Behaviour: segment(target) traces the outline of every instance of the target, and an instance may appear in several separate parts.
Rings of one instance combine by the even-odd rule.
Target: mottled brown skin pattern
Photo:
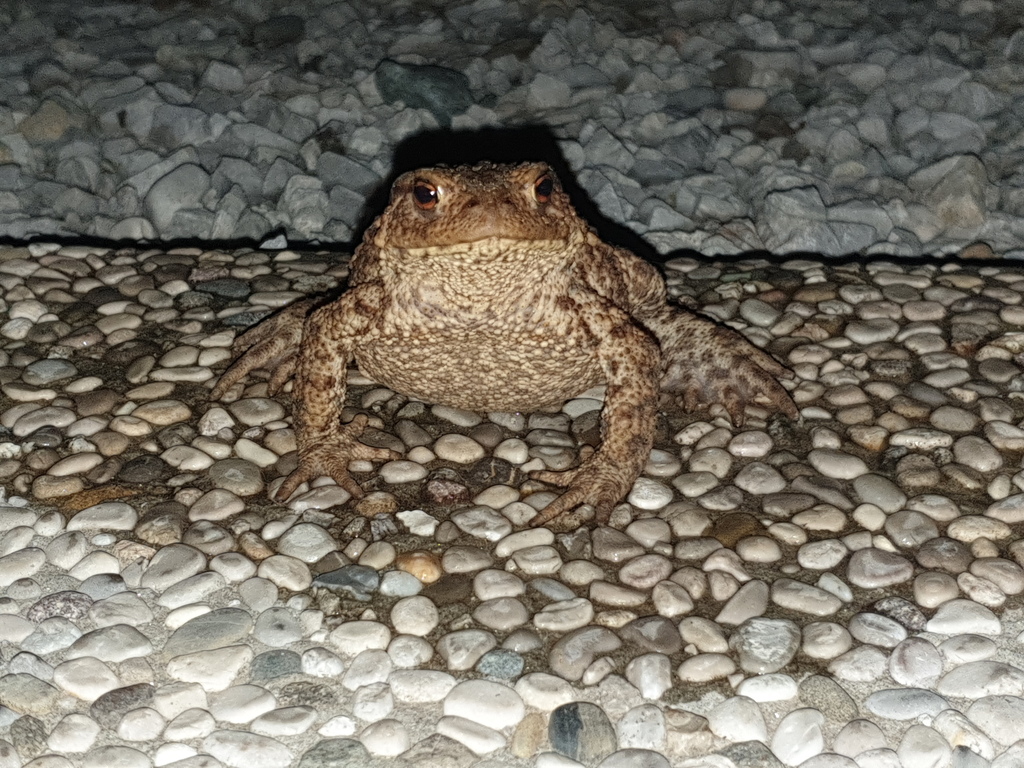
[[[659,388],[681,393],[687,409],[720,402],[736,423],[742,422],[744,405],[758,398],[793,418],[797,408],[775,377],[789,375],[784,367],[736,333],[668,303],[663,279],[654,267],[629,252],[604,244],[577,214],[546,164],[433,167],[405,174],[395,182],[389,206],[367,232],[352,261],[349,288],[338,300],[316,309],[314,299],[300,302],[241,336],[238,347],[248,350],[224,375],[212,393],[217,399],[255,367],[272,367],[271,392],[277,389],[294,373],[295,420],[300,462],[277,492],[286,500],[302,483],[327,474],[356,497],[363,493],[346,468],[352,459],[387,460],[396,454],[357,441],[367,422],[365,415],[341,424],[348,364],[354,359],[365,374],[400,393],[429,402],[478,411],[531,411],[570,399],[596,384],[607,384],[600,448],[575,470],[534,472],[533,477],[565,488],[565,492],[533,518],[531,525],[571,522],[579,505],[593,505],[598,522],[606,522],[614,505],[626,496],[647,460],[653,443]]]

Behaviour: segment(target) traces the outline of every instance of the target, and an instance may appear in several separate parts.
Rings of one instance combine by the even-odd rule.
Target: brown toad
[[[359,443],[366,415],[341,424],[347,368],[353,358],[365,374],[398,392],[428,402],[477,411],[529,411],[565,401],[600,383],[607,384],[599,449],[574,470],[533,472],[532,477],[567,489],[529,522],[537,526],[559,517],[571,523],[576,506],[591,504],[600,523],[629,491],[648,458],[654,436],[659,389],[681,393],[686,409],[717,402],[740,424],[745,404],[758,397],[793,418],[796,406],[775,377],[788,375],[788,370],[733,331],[668,303],[663,279],[653,266],[626,250],[605,244],[577,214],[550,168],[542,163],[482,165],[428,168],[402,175],[394,184],[389,205],[367,231],[352,260],[348,291],[319,309],[314,300],[301,301],[241,336],[236,346],[249,350],[225,373],[211,395],[217,399],[255,367],[273,367],[270,389],[275,392],[294,373],[294,414],[300,463],[277,491],[286,500],[302,483],[326,474],[356,497],[363,493],[346,468],[351,459],[384,460],[396,457],[392,451]]]

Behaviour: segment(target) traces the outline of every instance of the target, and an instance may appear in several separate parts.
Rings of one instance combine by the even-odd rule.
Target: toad
[[[473,411],[527,412],[562,403],[599,384],[606,385],[599,448],[574,469],[531,472],[532,477],[565,490],[534,516],[529,525],[572,523],[589,504],[600,524],[607,521],[614,506],[627,495],[648,459],[655,433],[660,390],[679,394],[687,410],[718,402],[737,425],[743,422],[745,406],[757,400],[794,419],[798,409],[777,378],[791,375],[785,367],[734,331],[668,302],[663,278],[655,267],[628,251],[604,243],[576,212],[551,169],[542,163],[480,165],[426,168],[401,175],[394,184],[388,206],[368,229],[352,260],[348,289],[335,300],[320,307],[315,299],[302,300],[239,336],[235,348],[246,351],[223,375],[211,394],[217,400],[255,368],[270,367],[272,394],[294,375],[294,413],[299,463],[276,492],[285,501],[305,482],[327,475],[356,498],[364,493],[347,468],[351,460],[382,461],[398,457],[393,451],[360,443],[367,415],[341,423],[347,368],[353,359],[368,377],[411,398]]]

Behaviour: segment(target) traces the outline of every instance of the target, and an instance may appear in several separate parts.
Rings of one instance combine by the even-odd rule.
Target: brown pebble
[[[987,243],[981,242],[976,242],[963,249],[960,253],[960,257],[966,259],[990,259],[997,258],[997,256],[991,247]]]
[[[275,553],[261,537],[251,531],[248,531],[241,534],[238,538],[238,545],[243,554],[255,561],[261,561],[275,554]]]
[[[138,521],[135,532],[137,536],[147,543],[157,546],[164,546],[181,541],[186,526],[187,508],[182,504],[176,501],[168,501],[153,505]]]
[[[147,561],[151,559],[156,552],[155,548],[127,540],[120,540],[114,545],[113,550],[122,568],[126,567],[137,560],[142,559]]]
[[[120,455],[131,445],[131,440],[123,434],[111,431],[103,431],[92,436],[92,442],[97,446],[97,450],[102,456],[109,457]]]
[[[872,451],[881,451],[887,446],[888,431],[883,428],[875,426],[853,426],[848,430],[851,440],[860,446]]]
[[[514,756],[524,759],[529,759],[538,753],[546,738],[547,730],[545,719],[541,714],[534,712],[526,715],[516,728],[510,744],[510,750]]]
[[[448,605],[464,603],[473,599],[473,581],[471,576],[467,574],[457,573],[453,574],[446,574],[439,580],[429,585],[420,594],[428,598],[439,608]]]
[[[115,458],[111,458],[104,461],[86,473],[86,478],[92,485],[104,485],[112,480],[120,471],[123,465],[122,460]]]
[[[357,502],[356,507],[357,511],[362,515],[368,518],[372,518],[382,514],[394,514],[398,509],[398,505],[397,501],[393,495],[385,492],[378,491],[369,493]]]
[[[684,710],[665,708],[665,718],[667,727],[667,747],[670,754],[683,757],[697,756],[707,754],[713,750],[716,739],[715,735],[711,732],[707,719],[699,715]]]
[[[800,301],[814,304],[836,298],[837,294],[835,285],[830,283],[817,283],[804,286],[796,291],[793,298],[796,301]]]
[[[48,469],[60,459],[60,455],[54,450],[50,448],[40,448],[30,452],[25,459],[25,463],[28,468],[38,472],[42,472]]]
[[[62,497],[78,493],[84,489],[84,482],[81,478],[73,476],[63,477],[57,477],[46,475],[35,478],[32,484],[32,495],[38,499],[49,499]]]
[[[430,584],[438,580],[442,576],[441,558],[435,554],[423,551],[412,551],[399,554],[394,561],[397,568],[413,575],[424,584]]]
[[[104,414],[109,414],[122,399],[122,396],[110,389],[98,389],[93,391],[71,395],[79,414],[84,417]]]
[[[754,516],[748,513],[737,512],[724,515],[713,523],[710,535],[717,539],[726,547],[732,548],[741,539],[748,536],[759,535],[764,532],[764,527]]]
[[[449,506],[469,499],[470,495],[467,486],[453,480],[445,478],[432,478],[426,483],[425,492],[430,501],[437,504]]]

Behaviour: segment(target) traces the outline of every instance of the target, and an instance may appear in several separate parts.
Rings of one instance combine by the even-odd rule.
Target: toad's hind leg
[[[688,411],[715,403],[722,404],[735,424],[742,424],[745,406],[759,399],[792,418],[798,415],[797,408],[777,378],[791,378],[791,372],[769,355],[756,347],[738,333],[668,301],[664,279],[655,267],[626,250],[604,245],[593,236],[589,258],[579,260],[575,266],[581,280],[592,290],[626,312],[655,336],[660,346],[662,362],[661,389],[681,393]]]
[[[758,348],[737,332],[673,305],[665,304],[655,312],[640,319],[656,337],[661,347],[663,364],[661,390],[681,394],[685,409],[690,411],[715,403],[721,404],[737,426],[743,423],[745,406],[759,400],[792,418],[799,416],[796,405],[778,379],[792,377],[792,373],[769,354]]]

